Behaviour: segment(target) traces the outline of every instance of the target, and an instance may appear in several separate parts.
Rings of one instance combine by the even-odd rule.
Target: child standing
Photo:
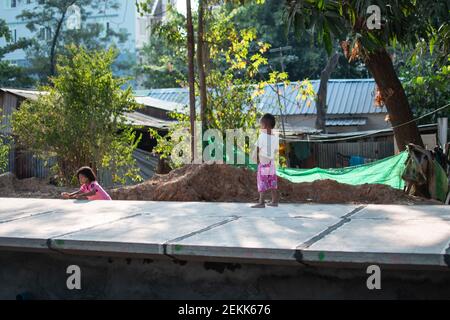
[[[79,182],[81,186],[79,190],[75,192],[71,193],[64,192],[61,194],[63,198],[68,199],[77,199],[100,200],[112,200],[106,191],[100,186],[96,180],[96,177],[93,171],[90,167],[81,167],[77,172],[77,177]]]
[[[259,194],[259,200],[258,204],[252,206],[252,208],[264,208],[265,206],[264,193],[269,190],[271,191],[272,201],[266,205],[275,207],[278,206],[278,202],[277,179],[275,161],[275,156],[279,148],[279,143],[278,136],[275,135],[273,131],[276,123],[274,115],[266,113],[261,119],[260,122],[261,132],[256,143],[256,160],[258,165],[257,172],[257,186]]]

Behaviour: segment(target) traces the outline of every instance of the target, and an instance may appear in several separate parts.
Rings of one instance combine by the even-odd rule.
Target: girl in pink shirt
[[[112,200],[106,191],[100,186],[96,180],[96,177],[93,171],[90,167],[81,167],[77,172],[77,176],[78,180],[81,185],[80,189],[78,191],[71,193],[64,192],[61,194],[63,198],[68,199],[73,198],[77,199],[100,200]]]

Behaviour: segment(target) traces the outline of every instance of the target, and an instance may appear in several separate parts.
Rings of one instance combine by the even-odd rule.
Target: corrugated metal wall
[[[18,100],[17,97],[11,94],[7,93],[0,93],[0,133],[6,134],[7,135],[11,134],[11,131],[10,118],[12,114],[15,110],[17,105]]]
[[[6,172],[12,172],[20,179],[32,177],[42,178],[46,178],[50,176],[51,172],[50,167],[56,162],[53,160],[45,161],[34,156],[32,152],[26,151],[16,150],[13,146],[9,153],[9,160]]]
[[[326,143],[315,143],[315,150],[317,162],[317,166],[321,168],[332,168],[337,167],[337,162],[338,154],[349,156],[358,156],[375,160],[385,158],[394,155],[394,145],[393,141],[385,141],[354,142]]]
[[[147,180],[153,176],[156,170],[158,163],[158,159],[149,152],[144,151],[139,149],[136,149],[133,154],[134,158],[136,159],[137,165],[140,169],[140,174],[143,180]],[[98,175],[98,179],[102,185],[102,186],[107,187],[112,187],[119,186],[119,184],[113,182],[111,172],[108,170],[99,170]],[[130,185],[137,184],[129,179],[125,184]]]
[[[5,172],[12,172],[20,179],[33,177],[42,178],[48,178],[52,173],[51,168],[55,163],[57,159],[51,159],[47,161],[41,160],[34,156],[32,152],[16,150],[13,146],[10,151],[9,156],[9,162]],[[137,161],[137,164],[140,169],[141,177],[145,180],[153,176],[158,163],[158,159],[154,157],[151,153],[143,151],[139,149],[135,151],[134,156]],[[119,185],[114,183],[113,184],[111,172],[108,170],[99,170],[98,175],[99,182],[105,187],[111,187]],[[135,183],[131,181],[127,181],[127,186]]]

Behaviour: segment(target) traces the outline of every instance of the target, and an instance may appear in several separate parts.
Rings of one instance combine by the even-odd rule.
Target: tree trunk
[[[194,56],[195,52],[194,47],[194,33],[192,19],[191,4],[191,0],[186,0],[186,7],[187,11],[186,15],[187,33],[188,74],[189,92],[190,119],[191,143],[191,161],[193,162],[196,156],[195,149],[195,117],[196,113],[195,106],[195,81],[194,60]]]
[[[318,96],[316,105],[317,115],[315,125],[316,129],[322,130],[322,132],[326,133],[326,125],[327,103],[327,87],[328,81],[338,62],[339,58],[339,54],[335,53],[328,61],[326,66],[321,73],[319,89],[317,94]]]
[[[63,22],[67,11],[63,11],[61,18],[58,22],[56,30],[52,40],[50,55],[50,76],[54,76],[56,73],[56,46],[60,32],[62,25]]]
[[[206,0],[199,0],[198,7],[198,21],[197,58],[198,72],[199,76],[200,110],[201,124],[202,130],[205,130],[207,126],[206,119],[207,97],[206,79],[204,59],[205,55],[204,32],[204,20],[205,4]]]
[[[58,22],[52,41],[50,56],[50,76],[54,76],[56,73],[56,46],[61,30],[68,8],[74,4],[75,4],[76,0],[74,0],[67,5],[62,13],[61,19]]]
[[[394,134],[399,150],[401,151],[405,150],[407,144],[412,143],[423,147],[423,143],[416,122],[413,121],[413,114],[411,110],[405,93],[401,83],[395,72],[391,58],[385,49],[381,49],[369,54],[365,60],[365,64],[373,76],[380,90],[383,100],[388,112],[391,124],[394,128]],[[403,125],[409,121],[410,123]]]

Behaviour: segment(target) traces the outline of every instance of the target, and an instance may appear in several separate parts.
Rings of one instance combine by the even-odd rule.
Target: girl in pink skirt
[[[259,194],[259,200],[258,204],[252,206],[252,208],[264,208],[265,206],[264,193],[269,190],[271,191],[272,201],[266,205],[276,207],[278,205],[277,177],[276,173],[275,156],[279,148],[279,138],[274,134],[273,130],[275,126],[275,117],[271,114],[266,114],[260,119],[261,133],[256,143],[256,158],[258,166],[257,169],[257,186]]]

